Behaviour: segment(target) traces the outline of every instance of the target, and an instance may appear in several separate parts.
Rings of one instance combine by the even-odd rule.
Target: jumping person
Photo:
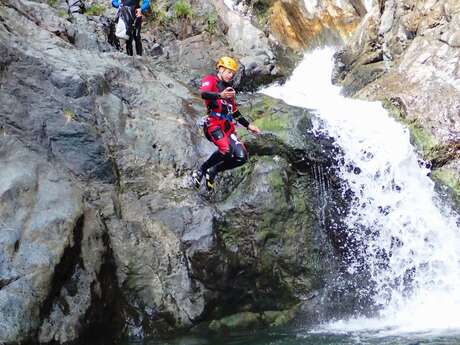
[[[143,51],[142,47],[141,34],[141,28],[143,16],[148,10],[150,5],[148,0],[142,0],[142,5],[140,5],[141,0],[112,0],[112,6],[116,8],[120,8],[120,12],[124,6],[130,13],[125,18],[131,18],[130,23],[126,23],[129,38],[126,42],[126,50],[128,55],[133,56],[133,46],[132,44],[133,38],[135,42],[136,54],[141,56]]]
[[[201,96],[204,100],[208,116],[204,127],[205,137],[217,146],[217,150],[201,166],[199,170],[195,170],[192,175],[193,181],[196,187],[199,188],[204,175],[206,182],[206,188],[210,191],[214,189],[214,181],[217,174],[222,171],[235,168],[246,163],[248,158],[248,154],[244,145],[236,134],[234,120],[235,120],[250,131],[259,135],[260,130],[245,119],[237,108],[235,101],[235,91],[232,87],[233,79],[238,68],[237,62],[232,58],[226,56],[220,58],[216,66],[217,70],[217,74],[208,75],[202,79],[202,83],[200,88]]]

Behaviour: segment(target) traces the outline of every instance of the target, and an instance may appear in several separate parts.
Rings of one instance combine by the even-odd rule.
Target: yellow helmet
[[[235,72],[237,71],[238,67],[238,63],[233,58],[226,56],[224,56],[219,59],[217,63],[216,68],[223,67],[231,70]]]

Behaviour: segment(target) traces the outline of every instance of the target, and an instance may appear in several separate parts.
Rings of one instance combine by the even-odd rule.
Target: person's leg
[[[229,137],[229,133],[226,134],[222,131],[220,122],[213,125],[210,125],[207,129],[207,137],[216,145],[218,149],[201,165],[200,169],[193,172],[192,176],[195,186],[199,188],[202,179],[207,173],[208,169],[212,168],[212,167],[224,162],[226,158],[228,158],[232,154]]]
[[[231,149],[231,156],[226,156],[224,160],[215,165],[209,170],[210,176],[213,179],[215,179],[215,176],[220,172],[238,167],[243,165],[247,162],[248,158],[248,154],[246,149],[244,145],[240,140],[234,132],[229,137],[229,142]]]
[[[142,50],[141,32],[142,18],[138,17],[136,17],[134,25],[134,37],[136,50],[136,54],[140,56],[142,56],[143,51]]]
[[[127,39],[126,44],[126,49],[127,55],[132,56],[133,56],[133,44],[132,46],[133,36],[131,32],[129,35],[128,41]]]
[[[223,171],[235,168],[241,166],[246,163],[248,159],[248,155],[243,143],[239,139],[233,132],[228,138],[230,149],[229,154],[225,155],[224,160],[215,165],[208,169],[205,175],[206,179],[206,187],[209,191],[214,189],[214,182],[217,174]]]
[[[126,24],[127,33],[128,35],[128,39],[126,42],[126,51],[129,56],[133,56],[133,42],[135,31],[134,27],[135,19],[135,8],[133,7],[124,7],[125,11],[123,12],[124,20]]]
[[[208,133],[213,143],[217,146],[218,150],[211,155],[206,162],[204,162],[200,169],[203,173],[207,170],[223,161],[232,154],[230,142],[229,135],[224,133],[219,125],[218,125],[208,127]]]
[[[225,155],[224,155],[218,150],[216,150],[201,166],[198,170],[193,171],[192,176],[195,187],[199,188],[201,184],[201,181],[203,177],[210,168],[219,164],[220,163],[224,162],[224,159]]]

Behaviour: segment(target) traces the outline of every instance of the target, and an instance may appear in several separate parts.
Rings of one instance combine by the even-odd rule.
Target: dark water
[[[374,345],[378,344],[385,345],[460,345],[460,332],[439,334],[413,334],[394,336],[387,336],[363,332],[359,333],[339,334],[320,334],[312,333],[307,330],[279,330],[254,333],[245,333],[214,336],[186,336],[160,341],[156,340],[146,341],[142,343],[129,343],[129,345],[232,345]]]

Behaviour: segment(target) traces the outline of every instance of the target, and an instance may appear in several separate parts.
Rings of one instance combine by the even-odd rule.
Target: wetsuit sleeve
[[[234,117],[240,124],[246,128],[248,127],[250,123],[249,122],[248,120],[244,118],[239,110],[237,110],[233,115]]]
[[[216,100],[221,98],[219,93],[207,91],[201,91],[201,97],[206,100]]]
[[[149,0],[144,0],[142,1],[141,12],[144,13],[149,9],[150,5],[150,4]]]
[[[112,6],[116,8],[119,8],[119,1],[117,0],[112,0]]]
[[[208,100],[215,100],[220,99],[220,95],[217,91],[218,91],[215,84],[215,80],[213,80],[210,76],[206,76],[208,77],[203,78],[202,83],[200,88],[201,96],[203,99]]]

